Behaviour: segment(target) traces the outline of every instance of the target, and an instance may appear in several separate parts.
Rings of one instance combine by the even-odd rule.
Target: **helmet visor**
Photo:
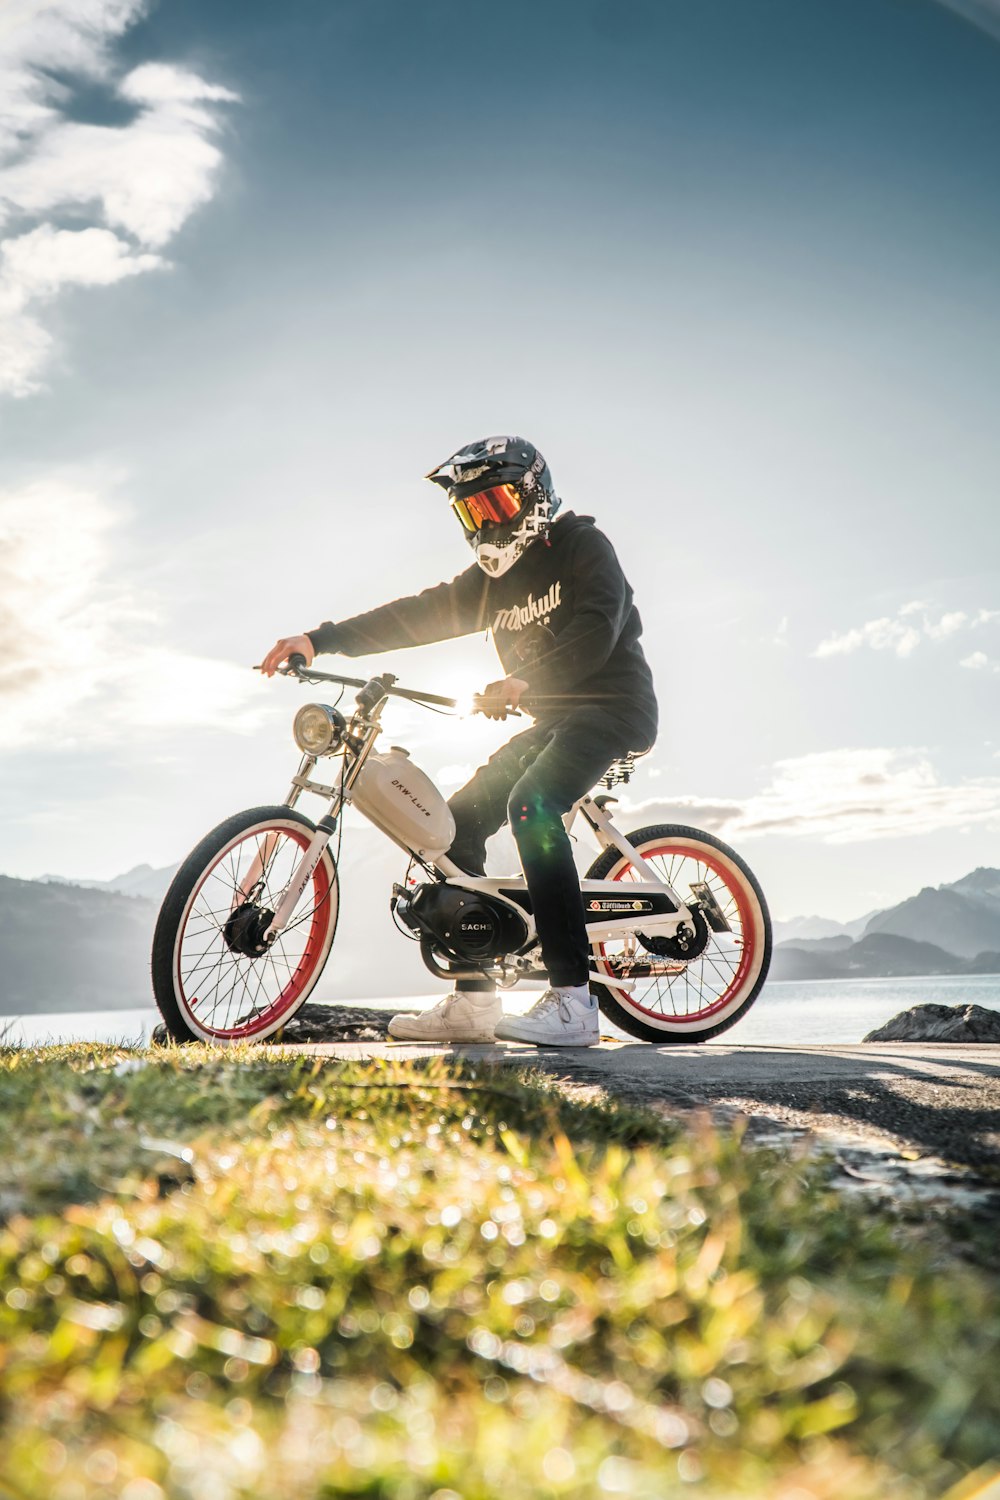
[[[490,525],[500,525],[516,517],[522,511],[522,498],[516,486],[511,483],[488,488],[462,499],[451,499],[451,505],[467,533],[473,534]]]

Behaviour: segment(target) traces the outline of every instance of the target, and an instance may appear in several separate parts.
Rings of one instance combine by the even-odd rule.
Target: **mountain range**
[[[96,890],[149,899],[159,903],[166,893],[177,867],[174,865],[156,869],[148,864],[141,864],[108,881],[84,879],[75,880],[52,874],[41,876],[38,883],[76,887],[81,889]]]
[[[152,868],[147,863],[109,881],[71,881],[52,874],[31,882],[0,876],[0,1017],[81,1009],[104,1010],[153,1006],[148,959],[159,906],[177,867]],[[432,995],[442,986],[423,966],[417,944],[397,934],[388,908],[392,884],[405,876],[406,857],[370,825],[346,829],[340,865],[341,897],[337,939],[313,997],[320,1001],[366,1000],[380,997]]]
[[[776,943],[771,978],[797,980],[927,974],[1000,973],[1000,870],[981,867],[956,882],[926,888],[892,908],[872,913],[852,924],[835,924],[818,917],[775,924]]]
[[[156,906],[152,901],[131,898],[113,891],[89,889],[72,884],[26,881],[0,876],[0,1016],[75,1010],[99,1010],[141,1006],[149,1003],[148,956]]]
[[[70,881],[53,875],[32,882],[0,876],[0,1015],[150,1006],[148,954],[158,906],[176,868],[141,865],[110,881]],[[922,891],[895,906],[844,924],[814,916],[775,924],[776,943],[771,972],[773,980],[811,980],[939,974],[1000,973],[1000,869],[978,869],[958,881]],[[338,937],[314,998],[328,1001],[433,994],[441,988],[421,963],[417,947],[396,932],[387,905],[392,882],[402,877],[405,859],[371,827],[347,829],[341,861],[341,907]],[[498,842],[497,869],[516,869],[512,843],[502,835]]]

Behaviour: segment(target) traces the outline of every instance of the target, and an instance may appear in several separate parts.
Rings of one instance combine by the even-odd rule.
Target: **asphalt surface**
[[[605,1041],[596,1048],[550,1049],[511,1045],[447,1047],[397,1042],[379,1034],[385,1019],[380,1016],[364,1040],[295,1041],[295,1050],[333,1058],[423,1059],[438,1055],[458,1055],[498,1065],[534,1065],[576,1089],[588,1089],[677,1113],[705,1107],[723,1119],[743,1114],[756,1137],[806,1132],[843,1142],[853,1140],[863,1148],[933,1158],[972,1170],[978,1179],[1000,1183],[1000,1046],[991,1044],[872,1043],[849,1046],[735,1046],[721,1042],[679,1046]]]

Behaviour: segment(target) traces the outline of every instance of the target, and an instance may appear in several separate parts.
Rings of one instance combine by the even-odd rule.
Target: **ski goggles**
[[[522,511],[522,498],[516,486],[510,483],[491,487],[461,499],[452,499],[450,503],[466,531],[472,535],[488,525],[500,525],[516,517]]]

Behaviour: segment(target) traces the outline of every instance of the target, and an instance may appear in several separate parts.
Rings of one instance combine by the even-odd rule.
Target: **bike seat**
[[[613,786],[620,784],[628,784],[635,770],[635,763],[638,758],[649,753],[650,746],[643,749],[632,751],[612,762],[599,784],[610,790]]]

